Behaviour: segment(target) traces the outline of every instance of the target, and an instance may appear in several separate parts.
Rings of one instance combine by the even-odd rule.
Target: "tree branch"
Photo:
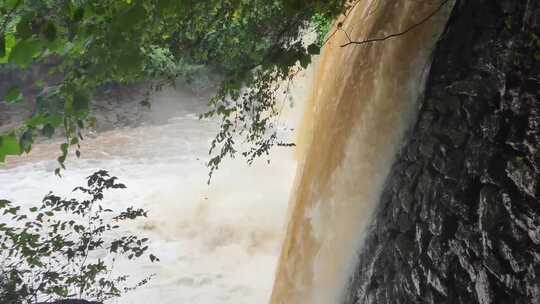
[[[450,0],[443,0],[437,8],[425,17],[418,22],[410,26],[404,30],[400,32],[391,34],[383,37],[376,38],[372,38],[360,41],[353,41],[350,37],[348,33],[344,30],[340,28],[346,35],[348,42],[339,47],[344,47],[352,44],[357,45],[361,45],[376,42],[380,42],[386,40],[404,35],[420,26],[426,22],[438,13]]]
[[[353,4],[345,8],[344,12],[341,14],[344,16],[343,20],[342,20],[337,24],[337,28],[326,38],[321,47],[327,44],[327,43],[341,28],[341,26],[347,19],[349,15],[349,12],[353,10],[361,0],[358,0]]]

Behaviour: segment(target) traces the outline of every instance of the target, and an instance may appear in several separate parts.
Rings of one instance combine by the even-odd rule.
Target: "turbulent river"
[[[170,89],[153,96],[153,110],[162,112],[166,108],[168,119],[159,124],[148,124],[133,128],[118,129],[98,134],[84,140],[81,160],[71,157],[61,179],[53,175],[58,154],[58,142],[43,143],[35,146],[30,155],[9,159],[7,166],[0,168],[0,197],[29,205],[38,201],[50,190],[60,195],[70,196],[71,189],[83,182],[85,177],[99,169],[106,169],[129,188],[108,194],[105,200],[116,206],[137,206],[149,210],[149,219],[131,224],[128,229],[138,234],[147,235],[152,241],[150,248],[162,261],[154,265],[146,261],[141,264],[119,265],[117,271],[132,274],[134,282],[145,275],[155,273],[155,278],[145,287],[127,294],[111,303],[197,303],[204,304],[227,303],[241,304],[266,303],[270,296],[289,196],[296,166],[291,148],[280,148],[273,151],[270,164],[261,159],[252,166],[247,166],[243,160],[228,161],[215,175],[210,185],[206,185],[208,170],[205,166],[210,141],[217,132],[217,122],[198,120],[198,114],[204,112],[206,103],[204,99]],[[291,113],[283,119],[284,136],[289,136],[296,120]],[[301,100],[309,82],[301,80],[293,93],[294,101]]]

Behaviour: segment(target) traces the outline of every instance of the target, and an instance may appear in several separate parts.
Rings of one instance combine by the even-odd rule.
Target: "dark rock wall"
[[[483,303],[540,303],[540,43],[540,0],[466,0],[457,2],[445,33],[434,53],[432,69],[416,123],[412,129],[408,141],[398,156],[382,196],[381,201],[360,256],[359,263],[349,289],[347,303]]]

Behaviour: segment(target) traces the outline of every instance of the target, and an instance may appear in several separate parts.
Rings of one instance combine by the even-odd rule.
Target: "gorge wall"
[[[445,32],[437,46],[418,118],[392,168],[364,245],[359,253],[359,264],[349,286],[345,303],[400,303],[540,303],[540,67],[540,1],[531,0],[471,0],[457,2]]]

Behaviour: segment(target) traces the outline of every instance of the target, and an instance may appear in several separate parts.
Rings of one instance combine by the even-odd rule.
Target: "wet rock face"
[[[408,142],[398,155],[364,246],[359,255],[359,263],[347,294],[346,303],[400,303],[540,303],[540,39],[540,0],[470,0],[458,2],[448,27],[434,54],[434,61],[417,122],[412,129]]]

